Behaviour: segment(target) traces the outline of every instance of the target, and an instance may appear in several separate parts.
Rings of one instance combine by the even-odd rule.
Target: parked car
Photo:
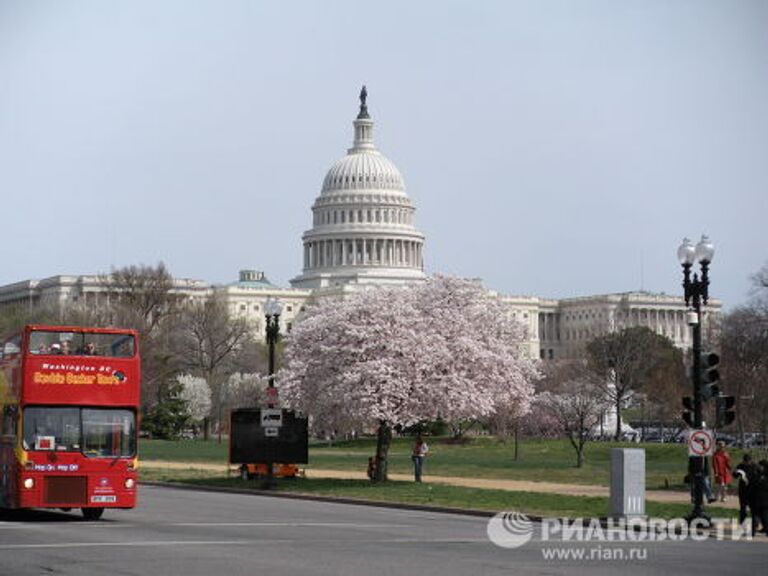
[[[716,433],[716,440],[719,442],[724,442],[726,446],[730,446],[735,445],[737,441],[736,437],[730,434],[726,433]]]

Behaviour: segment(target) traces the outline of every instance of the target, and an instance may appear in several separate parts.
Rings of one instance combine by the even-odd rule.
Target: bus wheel
[[[96,520],[100,519],[105,509],[101,507],[96,507],[94,508],[82,508],[82,514],[86,520]]]

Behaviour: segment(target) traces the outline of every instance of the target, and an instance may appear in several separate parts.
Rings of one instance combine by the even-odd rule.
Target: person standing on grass
[[[732,468],[730,456],[725,449],[725,443],[718,440],[716,450],[713,456],[713,469],[715,477],[715,496],[722,502],[726,502],[726,494],[728,485],[732,482]]]
[[[418,435],[412,451],[412,459],[414,466],[415,482],[422,482],[422,473],[424,460],[429,450],[429,448],[420,435]]]

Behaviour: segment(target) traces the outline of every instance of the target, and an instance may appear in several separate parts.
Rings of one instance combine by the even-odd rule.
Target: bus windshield
[[[124,409],[56,407],[36,407],[26,407],[23,414],[23,447],[27,450],[42,450],[80,452],[89,457],[132,457],[136,452],[135,415],[132,411]]]
[[[133,357],[135,353],[135,346],[134,337],[129,334],[121,334],[48,331],[36,330],[30,333],[29,350],[31,354],[50,355],[77,355],[115,357]]]

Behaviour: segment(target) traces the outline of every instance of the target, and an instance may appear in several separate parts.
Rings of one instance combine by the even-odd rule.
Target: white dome
[[[401,284],[424,281],[423,260],[424,235],[416,229],[413,223],[414,208],[406,193],[402,176],[394,164],[376,149],[373,138],[374,123],[368,114],[366,103],[367,92],[364,87],[360,96],[360,111],[354,122],[354,141],[346,156],[334,163],[325,176],[321,192],[312,206],[313,226],[303,234],[304,262],[302,274],[290,281],[294,287],[313,289],[344,285]]]
[[[404,191],[405,187],[402,176],[394,164],[377,150],[358,150],[352,149],[349,154],[339,160],[329,169],[323,182],[322,193],[340,190],[387,190]]]

